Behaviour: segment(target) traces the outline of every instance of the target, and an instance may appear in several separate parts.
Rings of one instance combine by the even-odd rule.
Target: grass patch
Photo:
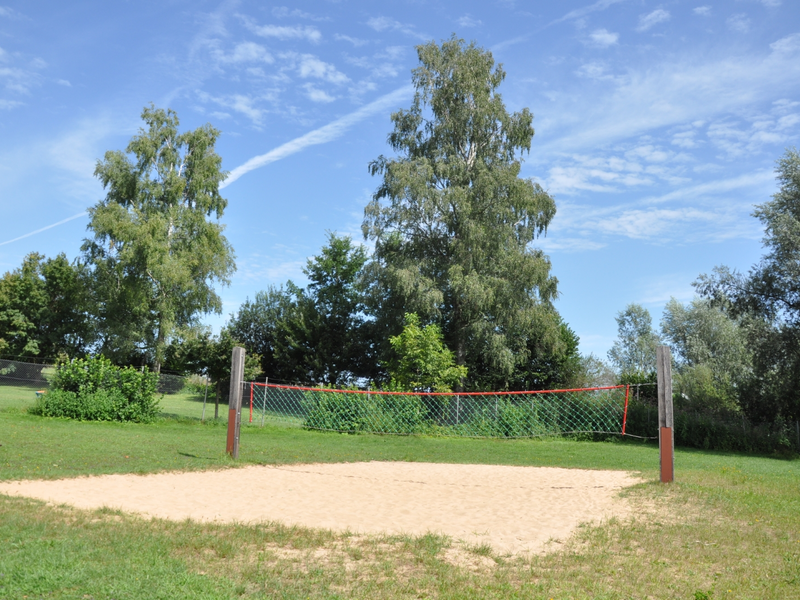
[[[542,440],[493,440],[332,434],[271,426],[243,426],[240,464],[393,460],[621,469],[641,472],[649,481],[626,491],[636,509],[632,520],[583,527],[569,540],[553,540],[546,555],[523,559],[499,555],[486,546],[462,546],[442,536],[360,536],[272,524],[256,526],[179,523],[144,519],[108,510],[82,511],[65,507],[49,507],[37,501],[0,496],[0,598],[325,598],[713,598],[800,598],[800,460],[677,449],[675,485],[657,484],[658,453],[655,444]],[[2,396],[5,410],[0,410],[0,479],[47,478],[106,473],[141,473],[177,469],[225,468],[234,465],[224,454],[226,432],[224,422],[202,424],[194,415],[182,414],[151,424],[80,422],[28,416],[11,394]]]

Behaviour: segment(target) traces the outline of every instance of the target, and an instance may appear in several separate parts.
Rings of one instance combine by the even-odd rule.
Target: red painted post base
[[[234,454],[235,450],[236,424],[237,424],[237,413],[236,409],[231,409],[229,412],[228,424],[227,439],[226,452],[235,458]]]
[[[660,427],[660,460],[661,482],[666,483],[674,481],[674,466],[673,443],[673,433],[671,427]]]

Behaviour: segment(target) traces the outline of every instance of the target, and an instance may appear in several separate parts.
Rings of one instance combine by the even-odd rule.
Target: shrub
[[[307,414],[304,424],[305,428],[351,432],[368,431],[370,408],[367,403],[369,399],[366,395],[356,394],[325,392],[307,392],[305,401],[307,408]]]
[[[117,368],[105,357],[89,357],[59,364],[51,382],[51,391],[40,398],[32,412],[44,416],[64,417],[83,420],[123,421],[146,422],[152,421],[158,413],[158,401],[155,396],[159,376],[148,371],[140,371],[132,367]]]

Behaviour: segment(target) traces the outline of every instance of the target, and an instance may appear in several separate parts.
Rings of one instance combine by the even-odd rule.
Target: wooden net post
[[[242,397],[242,389],[245,352],[244,348],[238,346],[233,348],[230,384],[228,428],[226,452],[234,459],[238,458],[241,409]]]
[[[673,427],[674,423],[671,370],[671,354],[668,346],[658,346],[657,351],[657,375],[659,434],[660,466],[660,472],[661,482],[665,483],[674,481],[674,436]]]

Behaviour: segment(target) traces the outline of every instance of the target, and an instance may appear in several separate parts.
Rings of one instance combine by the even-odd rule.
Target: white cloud
[[[726,22],[729,30],[741,33],[746,33],[749,31],[751,22],[745,13],[739,13],[728,18]]]
[[[703,142],[696,139],[697,133],[696,131],[691,130],[675,133],[672,137],[671,143],[681,148],[690,149],[700,146]]]
[[[367,25],[377,32],[382,32],[388,30],[398,31],[415,38],[427,41],[430,36],[418,33],[414,30],[413,26],[402,23],[386,17],[374,17],[367,20]]]
[[[671,17],[669,12],[663,9],[657,9],[646,15],[641,15],[639,19],[639,23],[635,30],[641,32],[645,32],[657,24],[663,22],[668,21]]]
[[[313,86],[313,84],[308,83],[303,86],[306,91],[306,95],[311,101],[321,103],[328,103],[333,102],[336,98],[330,95],[324,91],[320,90]]]
[[[321,17],[296,9],[290,10],[288,7],[282,6],[280,7],[274,7],[272,10],[272,14],[277,18],[287,18],[291,17],[295,18],[299,18],[316,21],[326,21],[330,19],[326,17]]]
[[[582,64],[574,73],[580,77],[597,80],[614,80],[614,75],[610,74],[605,63],[594,61],[592,62]]]
[[[693,9],[693,12],[698,15],[703,16],[710,16],[711,12],[711,6],[706,5],[704,6],[700,6]]]
[[[598,1],[588,6],[573,10],[563,16],[562,17],[551,22],[550,25],[569,20],[577,20],[582,18],[591,13],[604,10],[613,5],[624,1],[626,0],[598,0]]]
[[[646,68],[629,68],[626,72],[612,77],[601,63],[594,63],[582,68],[580,74],[593,80],[578,80],[573,89],[567,88],[549,95],[552,104],[545,116],[538,119],[537,136],[541,136],[537,153],[542,156],[601,147],[622,139],[627,139],[659,128],[717,119],[726,114],[741,114],[761,102],[772,102],[777,98],[792,96],[796,93],[796,82],[800,80],[800,33],[773,42],[770,53],[750,51],[746,54],[728,55],[721,58],[696,56],[676,57],[648,63]]]
[[[0,110],[9,110],[23,105],[23,103],[19,101],[15,101],[3,99],[0,99]]]
[[[206,102],[210,102],[243,115],[249,119],[257,126],[262,125],[265,110],[257,106],[257,102],[263,98],[256,98],[242,94],[233,94],[222,96],[213,96],[204,92],[199,92],[198,95],[200,99]]]
[[[48,230],[73,220],[82,217],[86,218],[88,215],[86,210],[84,210],[67,218],[52,224],[9,240],[0,243],[0,246],[6,245],[32,236]]]
[[[782,4],[782,0],[759,0],[761,4],[762,4],[767,7],[776,7],[781,5]]]
[[[220,187],[225,188],[246,173],[301,151],[310,146],[327,143],[340,137],[352,126],[373,115],[396,109],[398,104],[410,97],[413,91],[413,86],[405,86],[362,107],[356,111],[284,144],[262,155],[257,156],[232,170],[228,178]]]
[[[605,29],[597,29],[588,36],[592,44],[599,47],[607,47],[618,43],[619,35],[620,34],[611,32]]]
[[[322,36],[320,32],[316,27],[309,26],[301,27],[267,25],[260,26],[246,19],[244,21],[246,27],[255,34],[261,37],[276,38],[281,40],[300,39],[304,39],[313,43],[320,43]]]
[[[285,53],[280,56],[287,60],[291,66],[291,68],[295,68],[301,78],[312,78],[321,79],[330,83],[339,85],[351,81],[348,77],[334,66],[321,60],[316,56],[309,54]]]
[[[244,42],[236,45],[232,52],[229,54],[218,53],[217,57],[220,63],[234,63],[232,64],[251,62],[261,62],[269,64],[274,62],[274,59],[268,51],[262,46],[253,42]]]
[[[458,25],[464,28],[469,28],[478,26],[482,24],[482,21],[478,19],[475,19],[468,14],[466,14],[457,20]]]
[[[67,80],[63,79],[59,79],[55,82],[59,85],[61,85],[67,87],[72,87],[72,84]]]
[[[775,54],[780,55],[790,55],[800,51],[800,33],[796,33],[780,39],[769,45]]]
[[[23,18],[23,15],[17,11],[9,7],[5,6],[0,6],[0,17],[3,17],[13,19],[19,19]]]
[[[549,237],[543,237],[536,240],[535,245],[539,248],[548,253],[557,252],[566,253],[598,250],[608,245],[596,239],[576,237],[551,236]]]
[[[369,41],[360,39],[345,35],[335,34],[334,37],[337,41],[345,41],[351,43],[355,47],[359,47],[365,45],[369,43]]]

